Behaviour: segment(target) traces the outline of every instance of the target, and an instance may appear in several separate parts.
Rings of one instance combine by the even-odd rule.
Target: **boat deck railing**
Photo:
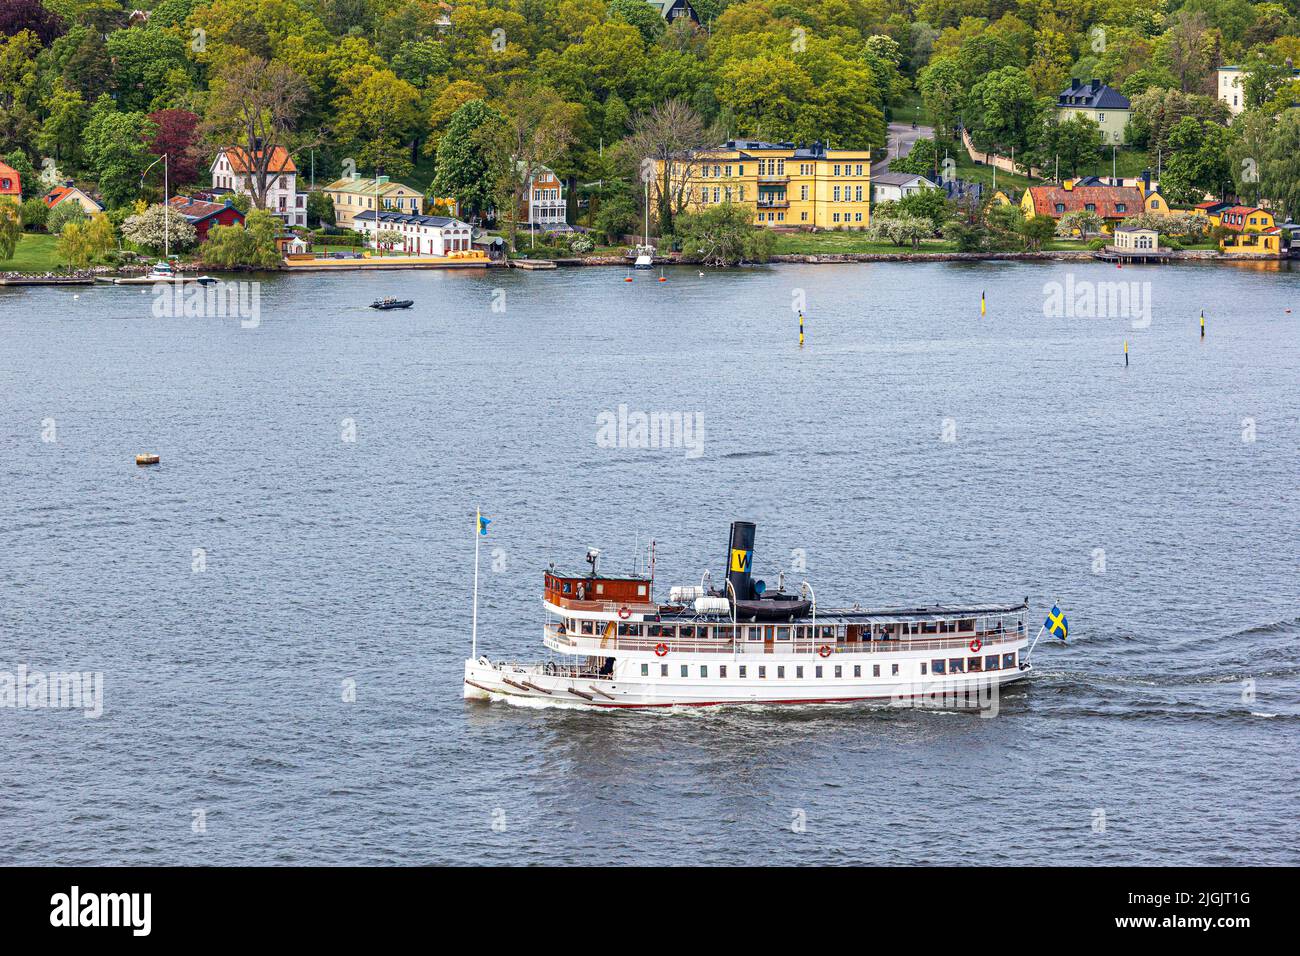
[[[968,633],[957,636],[949,635],[895,640],[849,641],[814,640],[805,638],[769,641],[755,640],[734,641],[730,638],[663,638],[647,636],[609,635],[585,635],[562,632],[560,623],[545,624],[545,642],[556,650],[597,655],[611,651],[653,651],[662,644],[672,652],[741,654],[768,654],[777,652],[814,655],[829,658],[836,654],[887,653],[918,651],[963,650],[970,654],[972,644],[977,638],[981,648],[1025,640],[1026,630],[1018,628]],[[823,653],[823,647],[831,649]]]
[[[599,679],[609,676],[600,674],[598,669],[587,665],[567,664],[560,664],[552,662],[493,661],[493,666],[502,671],[514,671],[526,674],[543,675],[574,679]]]

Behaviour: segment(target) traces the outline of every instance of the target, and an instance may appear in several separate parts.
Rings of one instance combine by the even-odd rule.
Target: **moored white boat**
[[[610,575],[597,572],[598,552],[588,552],[589,572],[567,574],[551,569],[545,574],[543,643],[565,659],[524,665],[474,657],[464,663],[464,697],[535,705],[611,708],[633,708],[743,704],[904,703],[942,699],[980,707],[1003,684],[1028,676],[1027,603],[872,609],[818,607],[812,587],[804,582],[797,592],[769,591],[750,576],[755,525],[734,521],[724,586],[712,589],[707,571],[700,585],[672,588],[666,604],[655,601],[653,574]]]
[[[119,277],[112,279],[113,284],[120,285],[155,285],[159,283],[169,283],[178,284],[191,283],[210,284],[218,281],[208,276],[187,276],[176,271],[168,261],[157,261],[151,268],[149,272],[141,276],[129,277]]]

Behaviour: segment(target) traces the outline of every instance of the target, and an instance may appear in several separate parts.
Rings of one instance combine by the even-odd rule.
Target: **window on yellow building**
[[[835,164],[833,168],[833,175],[837,176],[841,175],[841,167],[839,164]]]
[[[800,197],[801,201],[806,201],[808,198],[808,186],[803,184],[800,188]]]
[[[855,201],[861,202],[863,198],[863,189],[860,185],[855,188]]]
[[[839,186],[835,186],[833,190],[833,201],[837,202],[840,201],[841,195],[841,191]]]
[[[808,218],[808,213],[806,212],[801,212],[801,221],[802,221],[806,222]]]

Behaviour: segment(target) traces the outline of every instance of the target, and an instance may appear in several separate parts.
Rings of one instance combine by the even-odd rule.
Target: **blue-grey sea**
[[[1013,864],[1300,864],[1300,270],[1185,264],[1141,267],[1056,263],[808,265],[634,274],[621,269],[259,276],[257,317],[157,316],[149,288],[0,288],[0,839],[0,862],[42,864]],[[655,539],[657,590],[721,574],[730,520],[756,521],[758,575],[811,581],[822,606],[1030,599],[1035,620],[1056,602],[1070,620],[1069,642],[1041,641],[1032,678],[1005,692],[994,719],[959,711],[849,707],[623,712],[537,710],[462,701],[460,674],[469,649],[476,507],[493,519],[480,556],[479,651],[497,659],[541,658],[541,575],[551,561],[574,567],[595,546],[608,570],[628,569]],[[606,447],[596,421],[620,407],[700,416],[702,439],[695,447]],[[102,716],[5,700],[21,670],[102,674]],[[365,306],[381,294],[415,299],[411,311],[376,313]],[[136,467],[139,452],[159,453],[159,467]]]

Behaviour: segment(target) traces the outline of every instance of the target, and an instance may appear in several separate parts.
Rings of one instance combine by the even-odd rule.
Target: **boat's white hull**
[[[492,664],[485,658],[465,661],[464,692],[465,699],[498,700],[531,706],[618,708],[694,707],[745,704],[840,704],[870,702],[903,706],[931,703],[985,710],[996,707],[998,687],[1029,675],[1029,666],[958,676],[929,675],[923,678],[881,677],[774,677],[779,665],[791,676],[800,665],[808,675],[815,672],[806,655],[797,659],[767,654],[762,662],[768,676],[758,677],[757,661],[729,662],[729,676],[696,677],[618,676],[599,678],[573,676],[562,667],[549,672],[543,664]],[[862,674],[873,673],[860,656],[836,655],[834,662],[851,675],[854,662],[862,666]],[[680,673],[681,659],[670,661],[670,674]],[[698,656],[692,656],[689,673],[698,673]],[[747,678],[738,678],[738,663],[746,663]],[[865,658],[871,664],[880,663],[880,654]],[[824,673],[833,673],[833,668],[824,662]],[[716,661],[709,673],[718,674]]]

